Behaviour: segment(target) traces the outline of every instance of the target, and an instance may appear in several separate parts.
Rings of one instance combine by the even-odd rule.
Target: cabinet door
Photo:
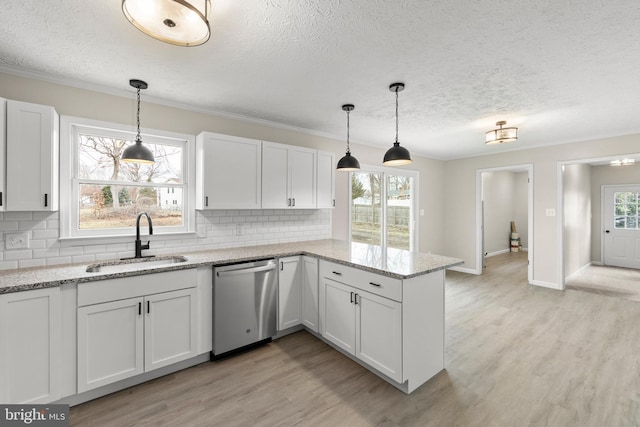
[[[322,336],[344,350],[355,355],[356,324],[354,299],[355,293],[353,288],[323,277],[322,287],[321,308],[321,314]]]
[[[261,209],[261,141],[208,133],[201,133],[197,138],[196,143],[197,147],[196,188],[197,198],[196,209]]]
[[[87,306],[78,308],[78,393],[89,390],[142,373],[144,369],[143,346],[143,297]]]
[[[317,154],[317,197],[316,208],[331,208],[335,207],[335,159],[333,153],[318,151]]]
[[[302,310],[301,306],[302,298],[302,286],[301,282],[302,276],[302,264],[299,256],[295,257],[281,258],[280,263],[278,295],[278,330],[283,330],[298,325],[302,323]]]
[[[287,208],[291,203],[288,188],[289,176],[288,159],[289,151],[287,146],[268,142],[263,142],[262,151],[262,209]]]
[[[8,100],[7,105],[7,158],[11,159],[7,164],[6,210],[15,211],[56,211],[58,207],[58,149],[59,127],[58,116],[53,107]]]
[[[16,404],[33,403],[49,403],[60,398],[61,329],[60,288],[44,289],[12,293],[0,296],[0,402]]]
[[[316,150],[293,147],[289,149],[289,169],[290,173],[289,180],[289,196],[291,199],[291,208],[312,209],[316,207]]]
[[[187,289],[157,294],[145,297],[145,372],[193,357],[197,356],[197,329],[196,288]]]
[[[304,256],[302,258],[302,278],[301,282],[302,290],[302,322],[306,327],[315,332],[318,332],[318,312],[319,308],[318,295],[318,260],[315,258]]]
[[[4,211],[5,207],[6,181],[5,183],[6,175],[6,107],[7,103],[6,99],[0,98],[0,211]]]
[[[401,303],[363,291],[357,291],[356,308],[357,323],[356,328],[356,356],[374,368],[398,382],[402,382],[402,320]]]

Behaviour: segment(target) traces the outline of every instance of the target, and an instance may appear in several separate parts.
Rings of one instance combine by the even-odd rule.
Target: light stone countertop
[[[144,262],[131,261],[141,268],[133,269],[133,265],[125,264],[119,272],[86,272],[88,263],[6,270],[0,271],[0,294],[43,288],[55,287],[69,283],[93,281],[205,266],[217,266],[285,256],[308,255],[403,280],[464,263],[461,259],[358,243],[349,244],[345,241],[326,239],[291,243],[232,248],[175,254],[188,258],[186,262],[164,265],[160,267],[146,267]],[[162,259],[168,256],[159,256],[151,259]]]

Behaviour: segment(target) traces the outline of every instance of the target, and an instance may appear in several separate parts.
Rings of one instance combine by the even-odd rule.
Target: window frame
[[[135,231],[134,227],[126,227],[107,229],[81,229],[77,227],[78,221],[79,185],[95,183],[90,179],[78,178],[78,134],[90,134],[134,140],[138,129],[133,126],[63,115],[60,120],[60,240],[93,239],[107,238],[128,241]],[[174,227],[154,227],[154,235],[163,236],[176,236],[195,233],[195,136],[191,135],[152,129],[141,129],[142,140],[146,142],[178,146],[183,146],[182,171],[183,183],[134,183],[136,187],[182,188],[183,193],[183,225]],[[126,181],[97,180],[99,184],[110,183],[114,185],[127,186],[131,183]]]
[[[387,248],[388,233],[387,228],[388,205],[387,204],[387,175],[404,176],[409,177],[412,181],[412,200],[410,212],[410,251],[417,251],[419,247],[419,221],[417,220],[419,203],[419,171],[381,166],[361,165],[360,170],[348,173],[348,195],[349,199],[348,228],[348,241],[352,244],[352,208],[353,204],[352,197],[352,181],[354,172],[381,174],[384,185],[381,186],[381,202],[384,202],[381,207],[381,246]]]

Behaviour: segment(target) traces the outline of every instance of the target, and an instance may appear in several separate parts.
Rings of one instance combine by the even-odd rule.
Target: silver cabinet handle
[[[370,285],[378,287],[381,287],[382,285],[377,283],[371,282],[369,282]]]
[[[251,273],[272,270],[275,268],[275,265],[271,264],[270,265],[255,267],[248,268],[235,270],[225,271],[219,271],[215,273],[219,277],[231,276]]]

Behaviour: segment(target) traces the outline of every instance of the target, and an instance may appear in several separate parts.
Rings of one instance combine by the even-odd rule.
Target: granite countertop
[[[185,257],[188,261],[160,266],[145,266],[143,262],[132,261],[140,268],[133,268],[134,264],[123,266],[122,270],[117,272],[87,272],[87,263],[8,270],[0,271],[0,294],[43,288],[54,287],[69,283],[94,281],[205,266],[216,266],[263,259],[299,255],[308,255],[403,280],[464,263],[461,259],[365,244],[327,239],[292,243],[232,248],[176,254]],[[168,256],[160,256],[152,259],[162,259]]]

